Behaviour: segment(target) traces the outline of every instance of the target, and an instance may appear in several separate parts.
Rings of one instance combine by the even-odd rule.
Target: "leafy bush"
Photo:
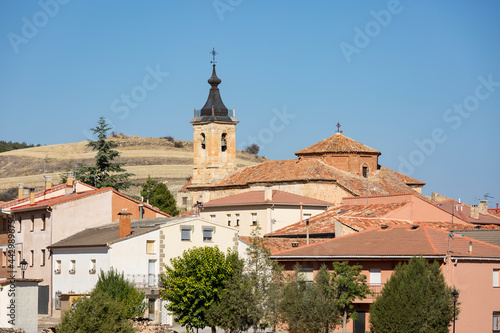
[[[183,148],[184,146],[182,142],[180,141],[175,141],[174,146],[176,148]]]
[[[257,155],[260,149],[260,147],[256,144],[254,143],[249,146],[245,147],[244,151],[252,154]]]
[[[77,300],[74,305],[74,309],[66,312],[57,328],[57,332],[64,333],[86,333],[90,332],[103,333],[133,333],[134,331],[131,322],[128,321],[125,308],[122,304],[108,294],[100,292],[93,292],[91,298],[84,298]]]
[[[125,279],[123,273],[119,274],[116,270],[112,269],[106,273],[101,270],[100,275],[92,293],[104,293],[108,295],[113,299],[119,302],[121,302],[124,308],[126,317],[129,318],[139,317],[143,315],[146,309],[147,305],[144,301],[145,297],[145,293],[137,290],[133,285],[133,284]]]

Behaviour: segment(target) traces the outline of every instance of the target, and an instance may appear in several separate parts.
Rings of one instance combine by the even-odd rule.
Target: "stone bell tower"
[[[236,146],[235,133],[236,125],[239,121],[235,118],[234,109],[230,112],[223,103],[220,94],[218,86],[222,81],[216,76],[215,63],[213,63],[213,67],[212,76],[207,80],[211,86],[207,101],[201,110],[194,110],[194,117],[190,122],[193,126],[194,165],[193,172],[192,185],[205,185],[212,184],[221,180],[236,170]]]

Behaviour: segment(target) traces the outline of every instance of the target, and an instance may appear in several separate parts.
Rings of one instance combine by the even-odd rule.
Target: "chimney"
[[[50,176],[44,176],[45,188],[45,190],[47,190],[51,189],[52,185],[52,177]]]
[[[67,179],[66,183],[65,194],[68,195],[72,193],[73,191],[73,189],[74,173],[70,171],[68,172],[67,173]]]
[[[18,186],[18,200],[21,200],[23,197],[24,185],[23,183],[19,183]]]
[[[35,190],[34,188],[30,188],[30,205],[34,205],[35,203]]]
[[[272,194],[273,190],[272,192],[272,187],[270,186],[266,186],[265,189],[265,196],[264,200],[267,202],[268,201],[272,201],[272,196],[273,196]]]
[[[127,236],[131,234],[131,220],[130,216],[133,215],[130,213],[120,212],[119,214],[118,212],[119,218],[119,238],[122,238]]]
[[[470,241],[469,244],[469,248],[468,253],[472,253],[472,241]]]
[[[306,244],[309,245],[309,219],[307,219],[306,222]]]
[[[470,214],[471,218],[478,219],[479,219],[479,207],[476,205],[472,205],[471,207]]]
[[[487,214],[488,210],[487,207],[488,201],[486,200],[480,200],[479,207],[478,205],[479,209],[479,213],[482,214]]]

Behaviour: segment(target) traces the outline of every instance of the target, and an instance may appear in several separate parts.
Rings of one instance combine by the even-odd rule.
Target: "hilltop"
[[[116,161],[125,163],[125,169],[135,175],[130,179],[135,183],[142,184],[149,175],[157,180],[165,182],[170,190],[175,194],[179,188],[185,184],[188,178],[192,175],[193,159],[193,142],[176,140],[169,138],[144,138],[135,136],[115,135],[111,139],[119,144],[118,150],[121,155]],[[94,165],[95,151],[86,146],[87,141],[72,143],[60,144],[19,149],[0,153],[0,192],[15,187],[21,182],[27,187],[43,188],[43,175],[45,166],[45,174],[52,177],[53,184],[60,184],[60,173],[66,170],[74,170],[74,166],[79,163]],[[237,166],[240,168],[265,161],[265,158],[237,150]],[[140,185],[128,190],[126,194],[139,195]]]

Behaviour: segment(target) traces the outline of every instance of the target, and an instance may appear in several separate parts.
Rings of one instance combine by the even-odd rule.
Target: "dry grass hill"
[[[135,175],[131,180],[138,185],[128,190],[126,194],[139,195],[140,186],[149,175],[157,180],[165,182],[174,195],[192,174],[193,152],[192,142],[158,138],[144,138],[133,136],[116,135],[111,139],[119,144],[118,150],[121,154],[117,161],[125,163],[125,169]],[[21,182],[27,187],[34,187],[38,190],[43,188],[43,175],[45,166],[45,175],[52,176],[53,184],[60,184],[60,173],[66,170],[74,170],[74,166],[78,163],[93,165],[94,161],[95,151],[86,146],[86,142],[78,142],[74,143],[62,144],[21,149],[0,153],[0,192],[16,187]],[[243,167],[262,162],[265,158],[244,152],[237,151],[237,167]]]

